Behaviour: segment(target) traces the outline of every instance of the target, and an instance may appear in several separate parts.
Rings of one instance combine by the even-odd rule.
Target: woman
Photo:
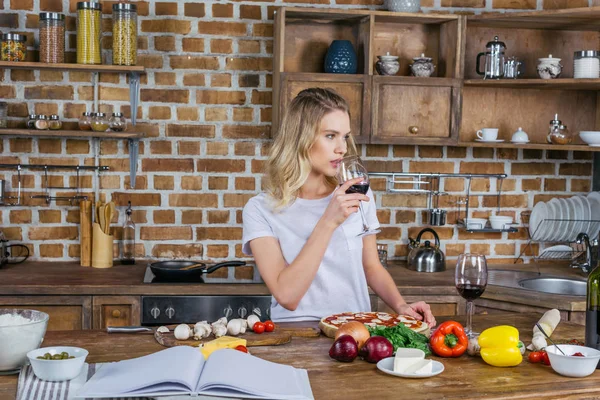
[[[274,298],[271,308],[271,318],[276,321],[318,320],[324,316],[347,311],[367,311],[371,310],[367,286],[371,287],[395,312],[423,319],[432,327],[436,323],[428,305],[423,302],[408,304],[403,300],[392,278],[379,261],[375,235],[357,237],[363,226],[358,209],[361,200],[370,228],[378,227],[375,204],[370,199],[373,195],[370,189],[367,195],[346,193],[346,189],[360,182],[361,178],[348,181],[338,188],[336,174],[342,157],[357,152],[351,135],[349,108],[344,99],[331,90],[313,88],[304,90],[292,101],[271,150],[266,169],[266,192],[249,200],[243,211],[243,252],[254,256],[259,272]]]

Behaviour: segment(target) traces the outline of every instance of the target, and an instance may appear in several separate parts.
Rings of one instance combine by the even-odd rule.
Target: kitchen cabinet
[[[411,303],[421,301],[428,303],[434,316],[453,316],[465,314],[465,302],[463,298],[457,295],[424,295],[420,296],[414,295],[406,295],[402,297],[407,303]],[[372,311],[395,313],[382,299],[376,296],[372,296]]]
[[[48,324],[47,330],[72,330],[91,329],[92,325],[92,317],[91,312],[92,296],[16,296],[14,297],[0,297],[0,308],[34,309],[40,311],[45,312],[50,316]]]
[[[140,298],[136,296],[93,296],[93,329],[103,329],[109,326],[136,326],[141,324],[140,315]]]
[[[350,103],[354,134],[358,143],[423,143],[448,144],[457,142],[458,116],[462,70],[461,56],[463,44],[462,40],[464,27],[463,17],[455,15],[408,14],[363,10],[332,10],[297,8],[281,8],[276,12],[275,21],[273,111],[273,127],[280,127],[281,118],[293,96],[302,88],[315,87],[328,87],[337,91]],[[323,74],[323,61],[332,40],[349,40],[357,53],[357,74]],[[432,57],[437,69],[433,78],[409,77],[409,63],[423,53]],[[379,76],[375,71],[376,56],[388,53],[399,56],[400,67],[399,76]],[[295,75],[302,80],[300,87]]]

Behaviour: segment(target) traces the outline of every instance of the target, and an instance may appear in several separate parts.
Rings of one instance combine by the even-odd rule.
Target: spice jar
[[[137,59],[137,8],[135,4],[127,3],[115,3],[113,7],[113,65],[136,65]]]
[[[92,116],[91,125],[91,129],[96,132],[103,132],[107,131],[109,127],[108,122],[106,118],[106,114],[105,113],[97,112],[99,113],[94,113]]]
[[[8,106],[6,102],[0,102],[0,128],[7,128],[8,126],[7,112],[7,108]]]
[[[60,130],[62,127],[62,120],[61,122],[58,115],[51,115],[48,124],[48,126],[50,130]]]
[[[568,144],[572,142],[572,137],[569,132],[567,126],[562,124],[562,121],[558,120],[558,114],[555,114],[554,119],[550,121],[549,126],[549,133],[547,137],[547,141],[553,144],[564,145]]]
[[[432,61],[432,57],[425,57],[424,52],[418,57],[413,58],[414,63],[410,65],[411,74],[416,77],[429,77],[433,74],[435,67]]]
[[[574,78],[580,79],[583,78],[599,78],[600,72],[600,52],[596,51],[575,51],[574,54]]]
[[[1,44],[1,61],[25,61],[26,53],[26,36],[18,34],[7,33],[2,35]]]
[[[46,116],[44,115],[38,115],[36,119],[35,126],[36,129],[41,130],[47,130],[48,128],[48,120]]]
[[[100,45],[101,33],[101,4],[93,2],[77,2],[77,63],[84,64],[101,64],[101,49]]]
[[[118,112],[117,113],[113,113],[109,121],[109,124],[110,130],[117,132],[122,132],[126,130],[127,124],[127,123],[122,113]]]
[[[39,50],[40,62],[45,63],[64,63],[65,31],[65,15],[63,14],[50,12],[43,12],[39,14]]]
[[[26,124],[27,129],[35,129],[36,114],[29,114]]]
[[[84,112],[80,118],[78,124],[80,130],[91,130],[91,126],[92,114],[91,112]]]

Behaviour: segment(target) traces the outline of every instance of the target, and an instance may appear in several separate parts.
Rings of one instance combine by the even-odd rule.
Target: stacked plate
[[[586,196],[575,196],[566,199],[560,198],[554,198],[547,202],[538,202],[534,207],[530,216],[529,227],[530,236],[533,240],[544,241],[574,241],[577,235],[582,232],[586,233],[591,237],[596,238],[600,229],[600,192],[592,192]]]

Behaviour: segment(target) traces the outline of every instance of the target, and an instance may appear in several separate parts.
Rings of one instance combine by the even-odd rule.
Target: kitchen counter
[[[255,295],[266,295],[270,294],[264,283],[252,283],[249,279],[247,284],[232,283],[212,284],[144,284],[143,279],[147,264],[143,261],[131,266],[117,265],[108,269],[99,269],[88,267],[81,267],[78,263],[68,262],[27,262],[22,264],[6,266],[0,270],[0,294],[9,296],[38,295],[183,295],[223,295],[232,294]],[[402,294],[413,297],[422,295],[453,296],[457,294],[454,283],[454,264],[449,262],[446,271],[437,273],[421,273],[409,270],[404,267],[405,263],[389,261],[389,270]],[[512,287],[489,285],[481,299],[515,302],[535,307],[550,308],[554,307],[565,311],[585,311],[585,299],[581,297],[548,294]],[[581,279],[585,279],[580,272],[560,263],[546,264],[490,264],[489,269],[514,270],[516,275],[524,271]],[[241,267],[246,269],[246,274],[252,276],[251,267]]]
[[[363,399],[374,395],[378,398],[393,398],[408,392],[413,399],[464,399],[468,398],[503,399],[513,398],[552,399],[598,398],[600,394],[600,372],[596,371],[591,376],[584,378],[569,378],[558,375],[550,367],[539,364],[531,364],[525,359],[518,367],[500,368],[487,365],[479,358],[474,358],[464,355],[457,359],[434,358],[442,362],[446,368],[442,374],[428,379],[405,379],[388,375],[377,370],[376,366],[358,359],[351,363],[341,363],[328,358],[328,351],[332,343],[331,339],[322,336],[318,338],[293,338],[291,343],[279,346],[252,347],[251,352],[260,358],[308,370],[311,385],[315,399]],[[144,355],[164,349],[148,334],[108,334],[102,331],[63,331],[47,332],[43,346],[62,345],[73,345],[89,349],[88,362],[106,362],[127,359]],[[501,316],[479,315],[474,316],[474,328],[478,331],[500,324],[512,325],[518,328],[523,342],[530,343],[533,325],[541,316],[537,314],[506,314]],[[560,341],[574,339],[583,340],[584,328],[580,325],[562,322],[551,337]],[[17,376],[0,376],[0,399],[15,399]],[[464,322],[464,317],[456,317],[459,321]]]

